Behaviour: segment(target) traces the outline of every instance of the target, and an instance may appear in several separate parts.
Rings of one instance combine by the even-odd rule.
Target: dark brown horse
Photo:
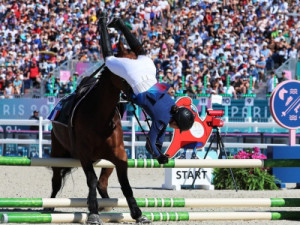
[[[109,198],[107,191],[108,179],[114,169],[110,168],[102,168],[99,180],[96,175],[92,163],[101,159],[105,159],[113,163],[115,166],[122,191],[127,200],[130,210],[132,218],[138,222],[145,223],[150,222],[142,214],[133,196],[132,188],[129,183],[127,175],[127,155],[125,151],[123,140],[123,133],[121,125],[121,117],[117,105],[124,80],[110,72],[108,69],[104,69],[97,85],[80,104],[73,117],[73,126],[70,130],[70,122],[68,128],[60,124],[54,123],[51,135],[52,141],[52,148],[51,157],[57,157],[74,158],[79,159],[87,179],[87,184],[89,188],[88,199],[88,208],[90,213],[88,217],[88,223],[97,224],[103,224],[98,213],[99,208],[97,200],[97,189],[102,198]],[[53,172],[51,198],[55,198],[62,185],[62,180],[67,173],[72,169],[69,168],[52,168]],[[127,52],[122,43],[119,43],[119,52],[117,56],[131,58],[137,57],[133,54]]]

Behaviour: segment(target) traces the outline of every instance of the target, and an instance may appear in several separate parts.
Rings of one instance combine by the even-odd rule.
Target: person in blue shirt
[[[132,92],[130,97],[134,103],[142,107],[151,118],[152,122],[146,141],[146,148],[148,152],[152,154],[153,158],[156,158],[160,164],[168,163],[168,156],[162,153],[161,149],[163,144],[166,130],[168,123],[170,127],[184,131],[189,130],[192,126],[194,122],[194,115],[190,110],[184,107],[178,107],[167,92],[169,88],[168,84],[158,83],[156,79],[156,69],[152,60],[146,55],[142,45],[130,31],[129,29],[120,18],[114,18],[108,25],[108,27],[112,27],[122,32],[126,39],[129,46],[133,52],[137,55],[137,59],[119,58],[113,56],[113,51],[111,46],[110,39],[107,29],[107,14],[102,12],[99,19],[98,26],[101,38],[100,43],[102,50],[103,57],[106,65],[113,73],[125,79],[132,88]]]

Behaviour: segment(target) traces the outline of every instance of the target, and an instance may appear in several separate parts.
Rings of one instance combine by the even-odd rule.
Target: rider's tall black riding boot
[[[104,61],[106,57],[111,56],[113,55],[113,51],[111,45],[110,39],[107,28],[107,13],[105,12],[101,12],[99,15],[98,28],[101,36],[100,41],[101,48],[102,50],[102,54],[104,59]]]
[[[136,55],[145,55],[145,51],[141,44],[138,40],[131,32],[129,29],[120,18],[114,18],[108,25],[108,27],[112,27],[117,29],[121,31],[124,35],[129,46],[130,46],[131,50],[135,52]]]

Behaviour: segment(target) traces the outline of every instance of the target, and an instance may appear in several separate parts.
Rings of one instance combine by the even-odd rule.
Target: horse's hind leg
[[[107,190],[108,184],[108,180],[110,176],[113,171],[113,168],[102,168],[98,182],[97,189],[102,198],[109,198],[109,196]],[[110,207],[101,207],[100,205],[99,211],[111,211],[112,208]]]
[[[89,213],[90,212],[88,217],[87,224],[98,224],[102,225],[103,224],[98,213],[98,207],[97,194],[96,187],[97,189],[98,180],[94,170],[92,162],[84,162],[82,159],[81,161],[82,167],[86,176],[87,180],[87,184],[89,188],[88,200],[87,204],[88,204]]]
[[[109,196],[107,190],[108,184],[108,180],[110,176],[113,171],[113,168],[102,168],[99,179],[97,187],[98,191],[102,198],[109,198]]]
[[[117,161],[119,162],[115,163],[117,172],[118,179],[120,183],[121,187],[123,193],[126,198],[131,213],[131,217],[136,220],[137,223],[149,223],[152,222],[145,217],[146,216],[142,216],[142,213],[140,209],[137,205],[137,203],[133,195],[133,192],[131,186],[130,186],[127,174],[127,166],[128,168],[127,160],[119,160]]]

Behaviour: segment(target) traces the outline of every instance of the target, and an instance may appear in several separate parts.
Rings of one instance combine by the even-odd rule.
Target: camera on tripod
[[[207,115],[212,117],[211,121],[208,122],[208,125],[212,127],[223,127],[224,123],[225,122],[218,117],[222,117],[224,115],[224,111],[223,110],[219,110],[207,109]]]

